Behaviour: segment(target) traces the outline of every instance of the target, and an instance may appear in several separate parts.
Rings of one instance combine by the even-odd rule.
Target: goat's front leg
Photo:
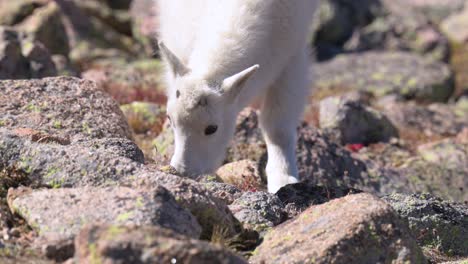
[[[297,137],[296,129],[307,99],[309,87],[308,74],[308,68],[309,64],[305,52],[301,53],[294,58],[277,81],[268,91],[263,100],[261,111],[260,122],[264,137],[267,145],[268,157],[266,172],[268,180],[268,191],[274,193],[284,186],[291,183],[295,183],[299,181],[295,152]]]

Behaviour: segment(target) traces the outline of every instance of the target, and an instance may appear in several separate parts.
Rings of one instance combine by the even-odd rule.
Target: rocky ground
[[[172,153],[173,136],[165,120],[165,98],[161,75],[161,63],[155,48],[157,7],[151,5],[152,0],[0,0],[0,263],[328,263],[468,263],[468,0],[323,0],[314,23],[315,82],[303,122],[299,127],[297,152],[301,183],[284,187],[275,194],[267,194],[264,168],[267,152],[258,125],[256,109],[246,108],[238,118],[237,130],[223,166],[216,173],[193,179],[178,177],[166,166]]]

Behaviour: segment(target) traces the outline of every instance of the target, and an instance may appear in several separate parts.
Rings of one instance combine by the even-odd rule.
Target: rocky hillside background
[[[468,0],[323,0],[313,26],[314,68],[315,83],[299,132],[297,152],[302,183],[286,186],[275,194],[267,194],[264,169],[267,152],[257,122],[257,111],[251,107],[239,115],[236,133],[223,167],[214,174],[192,179],[177,177],[167,165],[172,153],[173,136],[165,120],[165,89],[161,81],[161,65],[155,45],[157,8],[151,0],[0,0],[0,263],[386,263],[468,263]]]

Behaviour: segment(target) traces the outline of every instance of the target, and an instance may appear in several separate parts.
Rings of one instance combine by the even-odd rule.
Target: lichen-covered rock
[[[228,205],[231,204],[243,194],[243,191],[233,185],[220,182],[207,182],[203,183],[204,187],[210,191],[211,195],[224,202]]]
[[[0,128],[0,174],[13,182],[21,182],[35,186],[63,187],[114,185],[121,180],[134,175],[143,165],[144,158],[142,153],[134,143],[127,139],[115,138],[97,139],[70,144],[69,139],[63,138],[33,130],[21,129],[10,131],[4,128]]]
[[[5,177],[23,179],[29,184],[47,185],[53,187],[70,187],[74,186],[111,184],[124,177],[133,175],[142,165],[144,158],[142,153],[134,143],[130,141],[131,132],[117,104],[103,92],[97,89],[93,83],[72,78],[61,77],[27,81],[0,81],[0,110],[3,114],[0,118],[0,170]]]
[[[25,32],[35,40],[37,40],[44,44],[47,49],[53,53],[56,54],[68,55],[70,51],[69,41],[67,33],[61,17],[62,13],[59,6],[56,2],[48,2],[47,4],[39,8],[35,9],[32,15],[28,17],[17,26],[18,30]]]
[[[438,138],[450,136],[455,136],[462,131],[464,127],[468,127],[468,112],[461,110],[455,106],[447,104],[441,104],[419,105],[413,102],[398,102],[386,101],[379,104],[383,112],[399,129],[400,133],[400,137],[408,141],[419,142],[431,141]]]
[[[258,163],[251,160],[242,160],[226,164],[217,170],[216,174],[221,178],[223,182],[233,185],[245,191],[249,191],[266,190],[266,186],[264,178],[264,175],[262,175],[261,170]]]
[[[75,245],[76,249],[75,260],[78,263],[173,263],[201,264],[208,263],[235,264],[248,263],[240,257],[217,245],[210,244],[207,242],[188,238],[162,228],[149,226],[143,227],[128,227],[107,225],[103,226],[92,225],[82,230],[75,240]]]
[[[140,102],[132,102],[134,103],[123,105],[120,107],[134,133],[139,134],[144,134],[157,135],[161,132],[166,116],[166,112],[164,108],[160,105],[152,103]]]
[[[448,66],[443,63],[430,60],[411,53],[399,52],[367,52],[354,54],[340,55],[327,62],[317,64],[315,68],[317,78],[315,84],[319,97],[321,92],[328,93],[330,89],[336,89],[348,91],[359,90],[369,91],[377,97],[389,94],[396,94],[407,99],[414,99],[427,102],[441,102],[445,101],[452,95],[454,88],[453,75]]]
[[[441,28],[448,37],[452,41],[460,43],[466,43],[468,40],[468,5],[465,5],[464,9],[458,13],[454,14],[442,22]]]
[[[454,140],[446,140],[438,142],[432,143],[418,146],[418,150],[419,154],[423,157],[424,160],[441,165],[449,169],[459,169],[464,170],[468,172],[468,144],[464,144],[457,142]],[[466,186],[461,186],[468,188],[468,181]]]
[[[328,97],[320,102],[320,127],[335,137],[343,144],[368,144],[380,142],[388,142],[391,138],[398,137],[398,131],[388,119],[387,117],[378,111],[355,100],[350,100],[344,97]]]
[[[116,100],[122,104],[128,104],[137,101],[153,102],[159,104],[165,104],[166,100],[166,95],[161,83],[161,64],[159,60],[150,59],[137,61],[130,63],[117,59],[109,59],[94,62],[95,65],[90,65],[91,69],[82,73],[82,77],[96,82],[98,86],[107,92]]]
[[[232,236],[240,232],[240,225],[224,202],[212,194],[204,185],[204,183],[199,183],[191,179],[153,171],[146,169],[134,177],[130,177],[126,180],[121,182],[125,185],[136,186],[155,186],[159,185],[169,190],[179,204],[190,211],[196,218],[202,227],[201,239],[211,240],[214,229],[221,228],[225,231],[226,236]]]
[[[106,93],[98,89],[93,82],[67,77],[57,77],[38,80],[0,81],[0,107],[2,127],[11,128],[28,128],[51,134],[69,138],[71,143],[81,139],[102,138],[124,138],[131,139],[131,132],[117,103],[110,98]]]
[[[413,235],[422,247],[430,249],[434,249],[448,256],[468,256],[468,222],[468,206],[446,201],[428,194],[402,195],[404,194],[393,194],[383,198],[404,218],[408,219],[410,228]]]
[[[199,237],[202,230],[193,215],[178,205],[175,200],[167,190],[161,187],[146,190],[121,187],[95,188],[87,188],[30,190],[32,189],[10,189],[8,195],[10,209],[27,220],[28,224],[49,241],[58,241],[73,238],[84,225],[97,223],[121,225],[155,225],[174,230],[179,233],[195,238]]]
[[[308,182],[300,182],[302,183],[290,184],[283,187],[275,194],[284,205],[284,209],[288,214],[288,218],[293,218],[311,206],[326,203],[333,199],[340,198],[352,194],[359,193],[362,191],[350,188],[328,187],[320,186],[311,184]]]
[[[263,242],[256,250],[251,260],[255,263],[303,263],[307,262],[318,263],[373,263],[382,262],[389,263],[393,262],[398,263],[408,262],[413,263],[424,263],[424,258],[420,249],[411,235],[406,222],[402,221],[392,208],[383,201],[369,194],[354,194],[320,205],[312,207],[301,214],[295,219],[275,228],[266,235]]]
[[[245,192],[229,206],[229,208],[237,219],[243,224],[246,229],[252,229],[260,232],[264,232],[286,220],[286,215],[283,204],[276,195],[264,192]]]

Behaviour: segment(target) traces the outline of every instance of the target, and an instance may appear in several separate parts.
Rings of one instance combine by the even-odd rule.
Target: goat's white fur
[[[167,74],[168,96],[168,114],[171,118],[175,137],[175,152],[170,164],[184,174],[197,174],[213,172],[221,164],[228,144],[234,133],[236,117],[241,110],[255,100],[261,100],[260,124],[267,144],[268,156],[266,171],[268,178],[268,191],[275,192],[284,185],[298,181],[298,176],[295,153],[296,137],[296,128],[303,111],[309,88],[309,67],[307,45],[311,20],[317,4],[317,0],[158,0],[160,29],[159,36],[161,52],[168,66]],[[218,132],[208,136],[203,133],[208,125],[218,125]]]

